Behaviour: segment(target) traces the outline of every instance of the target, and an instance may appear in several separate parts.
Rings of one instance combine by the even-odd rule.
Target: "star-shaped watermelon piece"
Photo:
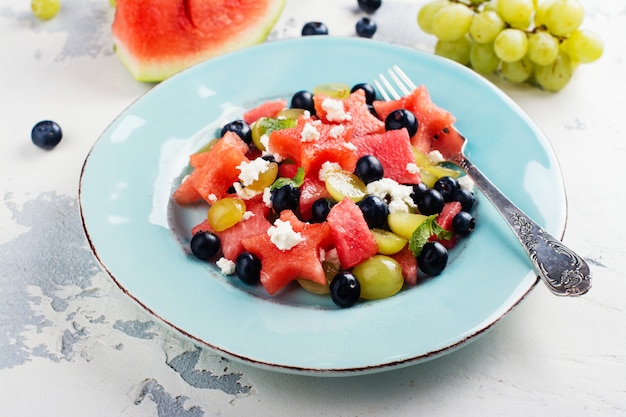
[[[319,250],[329,250],[332,245],[332,240],[329,226],[325,223],[319,223],[311,224],[300,221],[291,210],[283,210],[280,216],[280,221],[289,222],[294,232],[300,233],[303,239],[292,248],[284,250],[280,249],[270,240],[270,236],[266,233],[262,233],[243,239],[242,243],[245,250],[258,256],[262,263],[261,276],[261,283],[270,295],[275,294],[296,279],[305,279],[325,285],[326,281]]]

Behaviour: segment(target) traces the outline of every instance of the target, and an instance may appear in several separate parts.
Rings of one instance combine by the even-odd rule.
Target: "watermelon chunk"
[[[246,112],[243,116],[243,120],[249,125],[250,125],[262,117],[275,118],[281,111],[287,107],[287,100],[283,99],[277,99],[273,100],[267,101],[256,107]]]
[[[385,131],[384,122],[375,116],[370,112],[366,102],[365,94],[363,90],[359,89],[349,95],[346,99],[342,101],[344,110],[349,115],[349,119],[341,122],[341,123],[351,127],[352,135],[359,136],[374,133],[381,133]],[[324,108],[322,104],[329,96],[322,94],[316,94],[314,97],[314,103],[316,111],[316,115],[325,123],[331,124],[336,122],[328,120],[328,112]]]
[[[189,164],[195,167],[189,177],[173,194],[174,199],[180,204],[188,204],[190,197],[189,187],[193,186],[202,199],[210,203],[213,197],[220,198],[226,195],[233,183],[237,181],[240,171],[236,167],[242,163],[250,160],[245,156],[249,146],[236,134],[232,132],[227,132],[209,151],[192,155]]]
[[[353,137],[352,142],[357,148],[357,153],[359,157],[366,155],[373,155],[379,159],[383,167],[384,172],[384,176],[402,184],[415,184],[420,182],[420,176],[418,171],[407,170],[408,164],[415,164],[415,159],[407,130],[405,129],[391,130],[382,133],[375,133],[362,136]]]
[[[417,265],[417,259],[407,245],[401,251],[397,253],[390,256],[399,263],[402,269],[402,273],[405,284],[411,286],[415,286],[417,283],[418,268]]]
[[[330,196],[325,183],[317,178],[311,177],[306,177],[300,188],[299,208],[302,219],[307,221],[311,219],[312,215],[311,209],[314,202],[321,198],[331,197]]]
[[[117,3],[112,29],[112,35],[117,55],[134,78],[140,81],[160,81],[190,66],[215,56],[264,41],[283,10],[286,0],[124,0]]]
[[[199,231],[209,231],[219,236],[223,256],[231,261],[235,261],[237,257],[244,249],[242,242],[243,239],[260,234],[265,233],[271,225],[266,217],[269,213],[269,209],[262,200],[261,195],[245,201],[246,210],[254,214],[246,220],[242,220],[233,226],[229,228],[219,232],[214,231],[207,219],[192,229],[192,235]]]
[[[378,246],[375,239],[371,233],[360,209],[352,200],[345,198],[332,207],[327,217],[327,222],[330,227],[332,236],[342,268],[351,268],[364,261],[378,252]]]
[[[452,201],[444,204],[444,207],[440,213],[435,220],[439,226],[448,231],[452,232],[452,220],[462,209],[461,203],[457,201]],[[457,237],[453,236],[449,239],[439,239],[434,235],[429,239],[432,241],[438,241],[448,249],[451,249],[456,243]]]
[[[301,234],[304,240],[289,250],[282,250],[272,243],[267,233],[262,233],[243,239],[242,244],[246,251],[253,253],[258,256],[262,263],[261,276],[261,283],[269,294],[273,295],[285,287],[294,280],[299,279],[309,280],[326,286],[326,279],[320,256],[320,249],[329,250],[332,243],[330,229],[327,223],[308,224],[300,221],[291,210],[282,210],[280,217],[281,221],[289,221],[294,231]]]
[[[383,120],[394,110],[402,108],[406,109],[414,113],[418,121],[418,129],[415,135],[411,139],[412,144],[424,153],[430,152],[433,147],[432,142],[438,138],[438,135],[445,134],[446,130],[449,131],[455,130],[451,128],[456,118],[449,112],[439,107],[431,101],[430,94],[425,86],[421,85],[415,89],[412,93],[399,99],[387,102],[383,101],[374,101],[373,105],[379,117]]]

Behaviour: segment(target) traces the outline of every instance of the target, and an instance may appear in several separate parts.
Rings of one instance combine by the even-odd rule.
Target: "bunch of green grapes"
[[[437,39],[435,53],[469,66],[477,72],[482,74],[497,73],[513,83],[528,82],[550,91],[558,91],[567,84],[579,63],[588,63],[597,60],[603,53],[603,41],[595,32],[580,28],[584,17],[584,10],[578,0],[434,0],[421,7],[417,17],[418,26],[425,32],[434,35]]]

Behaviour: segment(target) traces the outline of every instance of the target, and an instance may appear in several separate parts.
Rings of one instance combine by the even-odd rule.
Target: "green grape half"
[[[386,298],[394,295],[400,291],[404,283],[402,272],[402,268],[399,263],[389,256],[381,255],[374,255],[360,264],[354,267],[352,272],[359,282],[361,287],[361,297],[365,299],[377,299]]]

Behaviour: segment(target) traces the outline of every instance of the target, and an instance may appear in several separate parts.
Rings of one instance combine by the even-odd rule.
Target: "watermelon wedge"
[[[148,82],[158,82],[192,65],[213,57],[264,41],[282,12],[287,0],[118,0],[112,28],[112,34],[115,50],[119,58],[135,79]]]

